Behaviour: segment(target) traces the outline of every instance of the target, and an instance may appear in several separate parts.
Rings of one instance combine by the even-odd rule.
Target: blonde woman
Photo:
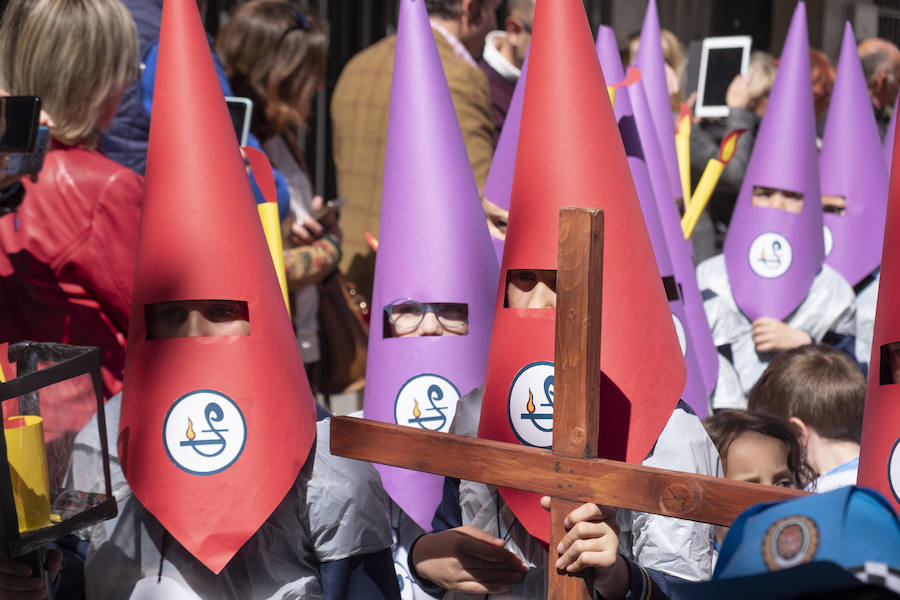
[[[11,94],[41,96],[43,109],[52,120],[52,142],[37,182],[25,181],[25,198],[16,213],[0,217],[0,343],[29,339],[101,347],[103,354],[103,381],[107,398],[122,389],[125,338],[130,302],[143,181],[141,177],[101,155],[96,148],[101,131],[110,125],[123,91],[139,75],[135,26],[129,13],[118,0],[10,0],[0,23],[0,87]],[[90,415],[72,415],[64,429],[78,431]]]

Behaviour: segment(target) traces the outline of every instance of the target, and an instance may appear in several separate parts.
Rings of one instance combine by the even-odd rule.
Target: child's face
[[[250,335],[249,317],[246,302],[226,300],[188,300],[157,303],[147,307],[147,325],[148,339],[158,339],[180,337],[244,336]]]
[[[468,305],[463,303],[424,303],[411,299],[392,302],[387,308],[388,319],[392,337],[449,336],[468,334]]]
[[[754,186],[751,199],[751,205],[769,208],[773,208],[786,211],[791,213],[798,214],[802,213],[803,197],[801,193],[760,186]]]
[[[823,194],[822,196],[823,212],[841,215],[845,214],[847,201],[845,197],[840,196]]]
[[[757,432],[749,431],[741,434],[728,446],[727,455],[723,460],[726,479],[786,487],[795,487],[793,476],[788,466],[788,445],[780,440]]]
[[[893,379],[893,383],[900,383],[900,342],[891,342],[888,346],[890,366],[890,370]]]
[[[515,269],[509,271],[508,276],[506,304],[508,308],[529,309],[556,308],[556,270]]]

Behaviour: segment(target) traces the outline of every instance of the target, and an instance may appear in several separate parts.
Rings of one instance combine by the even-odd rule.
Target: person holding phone
[[[46,147],[39,147],[38,140],[53,123],[48,114],[40,109],[40,98],[32,96],[20,96],[11,98],[5,90],[0,89],[0,104],[2,108],[0,118],[0,216],[16,211],[24,197],[24,187],[20,181],[26,176],[33,182],[37,182]],[[13,134],[6,124],[10,118],[28,124],[18,127]],[[38,168],[16,170],[16,162],[31,167],[38,163]],[[30,153],[21,152],[21,147],[28,147],[30,142],[34,142],[34,150]],[[23,156],[32,159],[22,161]]]
[[[135,26],[127,10],[116,0],[13,0],[8,3],[0,29],[0,51],[5,58],[0,65],[0,88],[13,95],[40,96],[52,139],[38,182],[24,179],[24,199],[14,212],[0,216],[0,342],[16,342],[27,339],[100,347],[103,352],[103,381],[106,398],[121,390],[124,365],[124,351],[143,188],[143,178],[109,160],[96,149],[101,133],[112,120],[123,91],[139,74]],[[71,422],[55,424],[62,430],[78,431],[91,415],[69,415]]]
[[[692,237],[695,257],[698,263],[721,252],[727,230],[758,130],[776,74],[776,66],[772,54],[755,50],[750,57],[747,75],[736,75],[728,86],[725,99],[729,115],[723,119],[703,119],[691,129],[691,181],[698,181],[709,160],[718,156],[722,139],[731,132],[738,129],[746,130],[740,137],[733,157],[724,170],[715,191],[710,199],[706,213],[712,224],[706,224],[706,232],[702,225]]]
[[[315,284],[334,270],[341,257],[341,237],[335,210],[325,210],[317,219],[313,215],[323,207],[322,198],[314,194],[303,149],[297,141],[309,118],[312,100],[322,85],[326,69],[327,26],[311,15],[303,14],[289,0],[252,0],[237,8],[219,34],[215,47],[234,93],[252,99],[254,107],[250,130],[260,140],[273,166],[285,176],[290,193],[291,214],[284,224],[286,276],[292,294],[294,325],[304,363],[310,365],[320,360],[317,316],[319,297]]]

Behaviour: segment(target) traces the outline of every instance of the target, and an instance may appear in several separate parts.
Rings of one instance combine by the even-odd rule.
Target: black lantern
[[[50,343],[20,342],[9,347],[9,360],[17,364],[17,377],[0,385],[4,434],[0,439],[0,455],[8,459],[0,462],[0,559],[27,559],[27,555],[62,537],[97,522],[117,516],[117,508],[111,487],[108,444],[100,370],[101,354],[99,348],[72,346]]]

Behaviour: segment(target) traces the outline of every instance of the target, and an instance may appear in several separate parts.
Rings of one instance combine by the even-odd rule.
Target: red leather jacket
[[[30,340],[96,346],[103,350],[103,380],[107,398],[121,390],[124,370],[125,340],[130,308],[143,188],[142,177],[106,158],[96,151],[54,144],[46,158],[38,183],[25,182],[26,194],[17,214],[0,217],[0,343]]]

